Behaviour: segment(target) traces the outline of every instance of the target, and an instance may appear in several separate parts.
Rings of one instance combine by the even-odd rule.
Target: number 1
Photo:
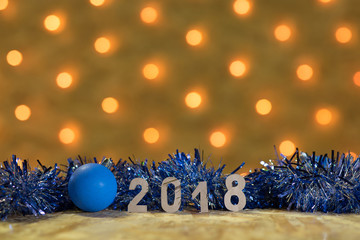
[[[209,212],[208,208],[208,204],[207,187],[207,182],[205,181],[201,181],[203,182],[200,182],[192,194],[192,199],[195,199],[197,195],[200,195],[200,212],[203,213]]]

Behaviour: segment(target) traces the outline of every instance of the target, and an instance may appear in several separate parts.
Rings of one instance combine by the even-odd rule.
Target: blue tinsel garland
[[[324,155],[318,156],[297,152],[289,159],[284,156],[275,163],[271,161],[268,163],[262,162],[263,167],[245,176],[246,184],[244,191],[247,202],[245,208],[262,208],[293,209],[308,212],[360,213],[360,157],[354,160],[351,156],[332,152],[331,157]],[[149,184],[149,191],[139,204],[146,204],[149,210],[155,210],[160,208],[161,182],[167,177],[175,177],[181,181],[181,187],[182,199],[181,208],[190,207],[201,208],[198,199],[192,199],[191,195],[200,181],[207,181],[209,205],[210,209],[225,209],[223,198],[227,190],[225,184],[226,176],[223,172],[225,164],[216,169],[207,165],[200,156],[199,150],[195,149],[195,154],[193,158],[188,154],[177,152],[164,161],[157,164],[153,162],[149,165],[145,162],[140,163],[121,161],[115,164],[108,159],[103,159],[102,163],[111,169],[115,176],[118,186],[117,195],[110,209],[126,210],[129,203],[140,189],[130,191],[129,186],[132,179],[138,177],[146,179]],[[74,160],[69,159],[67,169],[62,172],[56,164],[53,168],[44,166],[39,162],[40,167],[32,171],[26,160],[20,167],[14,155],[11,162],[5,161],[0,169],[0,217],[3,221],[9,216],[19,214],[43,215],[47,213],[75,208],[68,197],[67,184],[73,172],[80,166],[88,162],[97,162],[96,158],[89,160],[79,158]],[[244,164],[235,169],[232,173],[238,171]]]

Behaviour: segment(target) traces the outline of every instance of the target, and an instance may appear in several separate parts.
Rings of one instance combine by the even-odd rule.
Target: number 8
[[[245,181],[243,177],[237,174],[231,174],[233,175],[229,175],[226,179],[226,186],[228,190],[225,195],[224,198],[224,203],[226,208],[231,211],[236,212],[240,211],[241,210],[245,207],[246,203],[246,199],[244,193],[241,191],[244,189],[245,185]],[[238,204],[234,205],[231,201],[231,196],[237,196],[239,200]],[[236,181],[238,185],[234,187],[232,183]]]

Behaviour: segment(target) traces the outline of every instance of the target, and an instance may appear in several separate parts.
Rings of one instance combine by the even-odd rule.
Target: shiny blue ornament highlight
[[[115,179],[114,175],[109,169],[104,166],[100,164],[93,163],[89,163],[81,166],[77,168],[70,178],[68,185],[68,190],[69,196],[72,201],[76,206],[84,211],[93,212],[100,211],[106,208],[114,201],[117,191],[117,183]]]

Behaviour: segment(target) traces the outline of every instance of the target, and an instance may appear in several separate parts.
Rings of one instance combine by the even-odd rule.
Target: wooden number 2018
[[[226,182],[227,191],[224,196],[224,205],[228,210],[236,212],[241,210],[245,207],[246,201],[245,195],[242,191],[245,186],[245,181],[243,177],[237,174],[232,174],[227,177]],[[180,207],[181,201],[181,184],[179,180],[173,177],[168,177],[163,180],[161,187],[161,207],[165,212],[174,213],[178,211]],[[135,190],[136,186],[141,185],[141,190],[130,202],[128,206],[128,212],[147,212],[147,205],[138,205],[138,204],[148,191],[148,184],[146,180],[141,178],[134,178],[130,183],[129,190]],[[209,211],[208,208],[207,183],[206,181],[201,181],[198,185],[192,194],[192,199],[194,199],[200,194],[200,212],[204,213]],[[171,183],[175,187],[174,196],[174,200],[172,204],[168,204],[168,187]],[[238,196],[238,204],[231,203],[231,196]],[[237,182],[236,186],[232,185]]]

